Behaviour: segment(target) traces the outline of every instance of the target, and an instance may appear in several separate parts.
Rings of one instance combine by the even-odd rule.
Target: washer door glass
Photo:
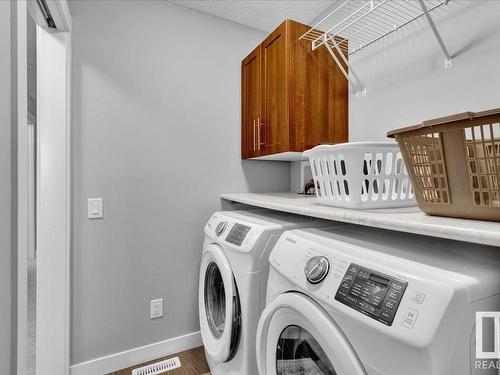
[[[277,346],[276,357],[276,371],[277,375],[336,375],[336,373],[326,354],[320,345],[308,331],[296,325],[289,325],[284,329],[279,338]]]
[[[225,297],[226,293],[221,273],[218,266],[215,262],[211,262],[207,268],[205,276],[205,309],[209,327],[213,335],[217,340],[223,335],[226,319],[226,299]]]

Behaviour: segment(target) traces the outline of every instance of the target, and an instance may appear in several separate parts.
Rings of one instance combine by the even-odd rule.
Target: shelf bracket
[[[332,38],[324,44],[330,54],[343,74],[356,91],[355,98],[358,99],[362,96],[366,96],[367,91],[346,57],[339,47],[337,43],[334,38]],[[332,48],[330,44],[332,44],[349,70],[353,78],[350,77],[348,72],[347,72],[335,53]]]
[[[432,30],[440,46],[445,57],[444,67],[447,69],[453,66],[452,58],[448,51],[432,18],[424,1],[425,0],[418,0],[426,18],[429,23]],[[445,0],[445,6],[449,1]]]

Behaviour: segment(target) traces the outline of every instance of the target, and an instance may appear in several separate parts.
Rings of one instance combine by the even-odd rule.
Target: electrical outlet
[[[154,319],[161,318],[163,315],[163,299],[161,298],[159,299],[151,300],[150,303],[150,319]]]

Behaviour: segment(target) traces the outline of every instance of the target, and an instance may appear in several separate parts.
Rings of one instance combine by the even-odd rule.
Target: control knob
[[[227,227],[228,224],[227,221],[220,221],[216,227],[215,232],[217,236],[219,236],[224,232]]]
[[[305,266],[304,271],[306,277],[309,283],[313,284],[317,284],[324,280],[328,273],[330,269],[330,263],[328,259],[324,256],[315,256],[308,260]]]

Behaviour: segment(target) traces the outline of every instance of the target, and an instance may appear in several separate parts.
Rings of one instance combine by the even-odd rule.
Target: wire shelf
[[[300,38],[312,41],[312,48],[315,49],[334,38],[342,49],[347,50],[349,54],[353,54],[425,15],[419,2],[414,0],[346,0],[338,7],[308,31]],[[446,4],[447,0],[424,0],[429,13]]]
[[[445,67],[451,66],[451,58],[431,18],[430,13],[442,6],[448,4],[448,0],[339,0],[339,4],[336,8],[304,34],[300,38],[311,42],[313,50],[322,46],[326,47],[341,69],[343,65],[347,65],[353,74],[352,68],[344,56],[352,55],[423,16],[427,19],[445,55]],[[357,76],[355,76],[356,84],[359,90],[366,92]],[[342,72],[348,77],[347,71]],[[343,59],[343,64],[339,61]]]

